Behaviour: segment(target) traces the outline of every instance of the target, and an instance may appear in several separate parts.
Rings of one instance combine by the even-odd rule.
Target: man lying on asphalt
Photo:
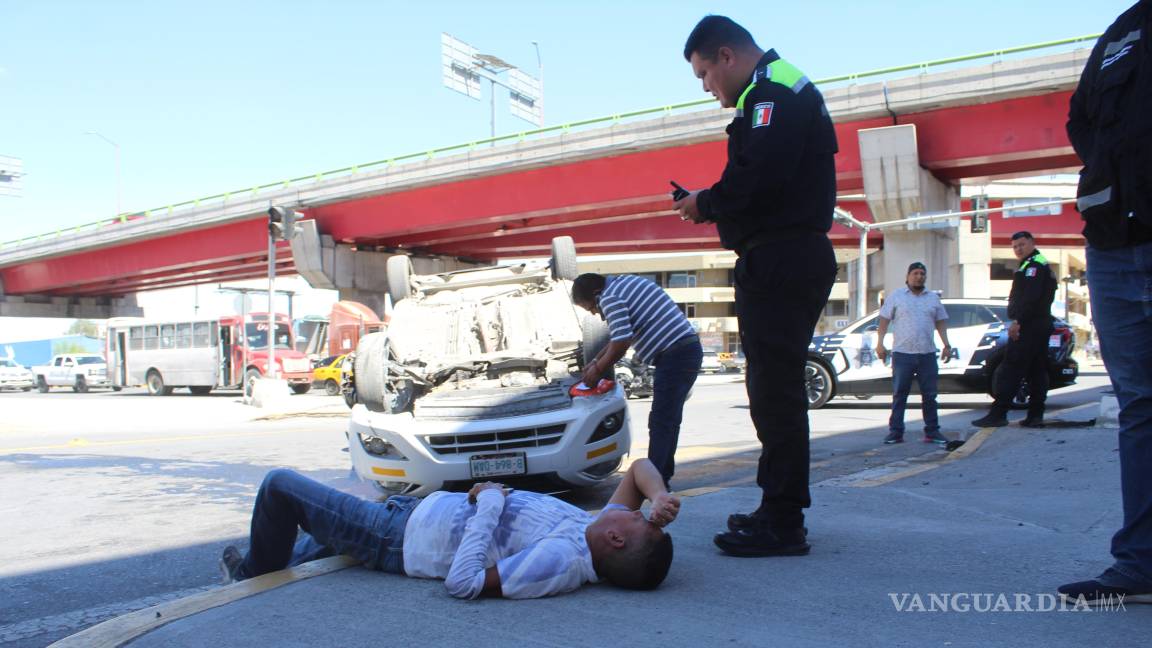
[[[495,482],[478,483],[467,493],[436,492],[423,499],[396,495],[383,502],[363,500],[282,468],[268,473],[257,495],[252,516],[249,551],[245,557],[233,545],[226,548],[220,563],[227,582],[250,578],[322,557],[344,554],[359,560],[368,568],[415,577],[444,579],[447,590],[453,597],[473,599],[482,595],[512,598],[536,598],[562,593],[602,579],[628,589],[653,589],[665,579],[674,553],[671,538],[662,528],[676,519],[681,501],[667,492],[661,475],[646,458],[633,463],[603,510],[596,516],[548,495],[509,489]],[[646,497],[652,503],[647,520],[639,509]]]

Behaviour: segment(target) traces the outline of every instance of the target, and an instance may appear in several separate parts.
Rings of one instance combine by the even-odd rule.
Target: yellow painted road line
[[[858,481],[844,484],[853,487],[873,487],[893,482],[932,470],[951,462],[966,458],[976,452],[997,428],[982,428],[962,445],[946,457],[940,461],[915,466],[872,478],[866,478]]]
[[[185,435],[166,437],[143,437],[131,439],[112,441],[91,441],[82,437],[74,438],[64,443],[48,445],[13,448],[0,448],[0,455],[51,450],[57,450],[77,448],[90,448],[178,442],[214,439],[283,435],[290,430],[278,430],[276,431],[241,432],[195,435]]]
[[[340,570],[359,563],[345,556],[335,556],[279,571],[177,600],[171,601],[108,620],[74,635],[64,638],[50,646],[58,648],[116,648],[170,622],[298,581]]]

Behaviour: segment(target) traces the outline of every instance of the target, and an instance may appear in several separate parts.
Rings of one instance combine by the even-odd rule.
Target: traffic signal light
[[[971,215],[970,228],[971,233],[982,233],[987,232],[988,212],[984,211],[979,211]],[[988,209],[988,197],[985,195],[976,195],[971,198],[972,208],[973,211]]]
[[[271,237],[275,239],[288,240],[292,239],[296,234],[298,230],[296,223],[300,216],[300,214],[289,208],[275,206],[268,209],[269,223],[269,232]]]

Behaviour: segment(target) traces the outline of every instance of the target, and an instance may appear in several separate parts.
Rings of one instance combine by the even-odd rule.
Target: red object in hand
[[[576,397],[583,396],[588,396],[601,395],[612,391],[615,387],[615,381],[607,379],[601,379],[595,387],[580,389],[582,383],[573,384],[569,391],[570,396]]]

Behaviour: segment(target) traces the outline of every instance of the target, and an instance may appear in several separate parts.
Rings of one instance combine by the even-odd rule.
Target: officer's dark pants
[[[746,359],[746,384],[752,420],[762,447],[758,468],[757,481],[763,492],[760,512],[771,526],[781,529],[802,527],[804,519],[803,509],[810,506],[809,480],[809,428],[805,378],[807,352],[815,325],[827,301],[837,270],[833,249],[825,234],[811,233],[789,240],[764,243],[743,254],[737,261],[735,269],[736,306],[742,344]]]
[[[997,395],[991,410],[991,414],[1003,416],[1010,410],[1013,397],[1018,393],[1021,381],[1027,379],[1029,398],[1028,418],[1043,418],[1049,382],[1048,343],[1052,328],[1049,320],[1038,323],[1023,322],[1018,340],[1010,340],[1005,351],[1005,358],[996,373],[994,386]]]

